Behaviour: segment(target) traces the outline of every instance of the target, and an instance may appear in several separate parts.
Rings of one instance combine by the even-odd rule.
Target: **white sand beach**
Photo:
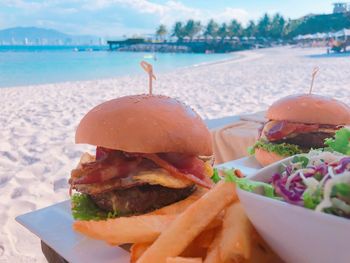
[[[40,247],[40,240],[13,220],[17,215],[51,205],[69,198],[67,181],[71,170],[76,164],[83,151],[94,148],[74,144],[75,129],[83,115],[94,106],[106,100],[121,96],[147,92],[147,76],[125,77],[93,81],[77,82],[0,89],[0,139],[0,262],[45,262]],[[274,100],[289,94],[308,92],[312,69],[316,66],[320,66],[320,71],[315,81],[314,93],[331,96],[350,104],[350,56],[313,58],[308,55],[325,53],[326,49],[304,49],[284,47],[240,52],[239,58],[222,62],[176,70],[168,73],[158,74],[154,89],[155,93],[172,96],[184,101],[198,111],[203,118],[210,119],[245,113],[252,113],[266,109]]]

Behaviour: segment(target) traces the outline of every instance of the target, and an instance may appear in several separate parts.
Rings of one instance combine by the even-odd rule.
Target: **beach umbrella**
[[[344,36],[350,36],[350,29],[343,29]]]
[[[327,37],[330,38],[334,38],[335,37],[335,33],[331,32],[329,32],[328,34],[327,32]]]
[[[303,36],[303,39],[307,39],[305,40],[309,39],[313,39],[313,35],[309,34],[307,34]]]
[[[249,39],[246,37],[242,37],[243,42],[244,41],[247,41]]]
[[[339,32],[338,30],[335,34],[334,32],[335,37],[342,37],[343,35],[343,33],[341,29]]]
[[[310,39],[314,39],[312,40],[317,39],[317,34],[315,33],[316,34],[311,34],[310,37]]]
[[[335,33],[336,38],[337,37],[350,36],[350,29],[345,29],[345,28]]]
[[[256,38],[252,36],[253,37],[249,37],[249,40],[256,40]]]
[[[314,35],[315,39],[323,39],[327,37],[327,34],[323,33],[319,33],[319,32],[315,34]]]

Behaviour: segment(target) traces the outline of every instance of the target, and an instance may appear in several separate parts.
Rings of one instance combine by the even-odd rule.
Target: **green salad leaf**
[[[272,143],[259,139],[253,146],[248,149],[249,154],[251,154],[251,155],[255,153],[255,149],[263,149],[269,152],[273,152],[279,154],[277,155],[286,156],[291,156],[293,155],[302,153],[302,151],[299,146],[291,144],[283,143],[278,144],[274,143]]]
[[[213,176],[211,177],[212,181],[216,184],[217,183],[221,180],[221,178],[218,173],[218,169],[216,168],[214,168]]]
[[[118,217],[119,215],[117,211],[113,212],[107,212],[102,210],[93,202],[89,196],[85,194],[75,193],[71,198],[72,210],[72,214],[74,219],[77,220],[105,220],[105,219]]]
[[[334,197],[340,198],[350,204],[350,184],[346,183],[336,183],[332,188],[331,196]]]
[[[314,210],[317,206],[321,202],[323,198],[323,194],[321,189],[319,188],[313,192],[307,191],[306,191],[303,193],[304,207],[310,209]]]
[[[309,162],[309,159],[305,156],[294,156],[292,160],[293,163],[300,163],[302,167],[302,168],[306,168]]]
[[[339,129],[341,130],[336,131],[334,138],[329,138],[325,140],[325,144],[329,146],[331,149],[335,151],[346,155],[350,155],[350,130],[346,128]]]
[[[250,192],[258,193],[267,197],[274,198],[280,198],[275,195],[275,194],[273,186],[269,184],[261,182],[253,181],[247,178],[240,178],[234,175],[234,171],[232,170],[224,170],[225,178],[226,182],[234,182],[241,189]]]

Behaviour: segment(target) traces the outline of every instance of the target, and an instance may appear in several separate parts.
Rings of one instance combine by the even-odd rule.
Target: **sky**
[[[0,0],[0,29],[19,26],[34,26],[55,29],[69,34],[90,35],[105,37],[153,33],[159,24],[165,24],[170,30],[175,21],[185,21],[189,19],[199,20],[204,24],[211,18],[221,22],[227,22],[234,18],[245,24],[251,19],[256,20],[265,12],[272,14],[278,12],[286,17],[297,18],[310,13],[319,14],[332,12],[332,0],[206,0],[83,0]]]

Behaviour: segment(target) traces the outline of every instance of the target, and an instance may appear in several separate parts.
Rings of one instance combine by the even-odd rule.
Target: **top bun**
[[[209,156],[213,154],[210,132],[201,118],[197,113],[188,106],[172,98],[156,95],[135,95],[131,96],[122,97],[105,102],[97,106],[91,110],[84,116],[79,125],[76,132],[75,143],[84,143],[129,152],[149,153],[170,152]]]
[[[266,116],[270,120],[286,120],[291,122],[312,123],[320,124],[341,125],[350,124],[350,108],[345,104],[337,100],[318,95],[310,94],[299,94],[297,95],[287,96],[273,103],[268,110]]]

